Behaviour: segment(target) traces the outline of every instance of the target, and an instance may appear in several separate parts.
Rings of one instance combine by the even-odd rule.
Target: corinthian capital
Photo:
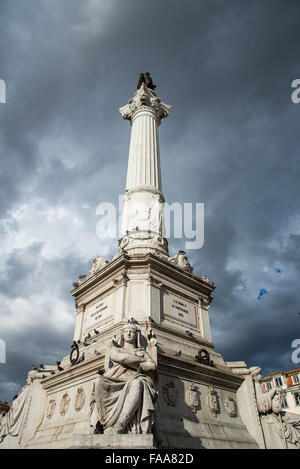
[[[120,112],[123,118],[131,121],[137,112],[141,110],[147,110],[152,111],[155,115],[159,125],[162,118],[166,118],[171,110],[172,106],[166,104],[161,101],[153,90],[147,87],[144,82],[134,95],[128,102],[129,103],[119,109],[119,113]]]

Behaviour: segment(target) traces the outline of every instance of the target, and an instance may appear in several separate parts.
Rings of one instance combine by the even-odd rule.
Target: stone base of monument
[[[70,449],[116,449],[152,449],[156,447],[154,443],[154,436],[151,434],[118,434],[100,435],[94,434],[96,435],[73,435],[72,440],[72,444],[70,447]]]
[[[167,422],[165,419],[165,429],[162,425],[157,441],[160,449],[167,448],[174,449],[178,448],[193,449],[259,449],[256,441],[250,437],[244,425],[234,426],[204,422],[193,423],[191,422],[185,422],[185,428],[181,428],[173,419],[172,426],[172,431],[168,431],[166,426]]]
[[[12,422],[23,402],[22,431],[18,432],[18,447],[28,449],[103,448],[234,448],[238,449],[264,447],[256,443],[259,426],[255,405],[248,411],[254,390],[250,388],[238,398],[238,393],[249,371],[243,369],[243,376],[234,372],[237,365],[228,366],[221,355],[214,350],[209,327],[208,306],[213,285],[208,281],[178,267],[154,254],[132,256],[122,253],[93,276],[81,283],[73,293],[77,300],[77,314],[74,340],[80,340],[77,362],[72,363],[73,353],[62,358],[60,372],[55,366],[45,365],[43,369],[30,372],[28,384],[13,405]],[[104,370],[109,370],[110,358],[114,347],[121,350],[124,345],[124,336],[122,332],[132,317],[140,332],[139,341],[135,343],[136,350],[146,352],[156,366],[155,372],[149,373],[149,380],[155,384],[158,394],[154,403],[154,434],[113,434],[93,435],[96,422],[101,420],[97,413],[101,395],[96,385]],[[15,447],[17,441],[6,438],[0,447]],[[102,315],[101,323],[94,321],[98,314]],[[246,425],[250,421],[252,430],[250,434]]]
[[[20,447],[20,441],[18,437],[19,436],[13,436],[9,435],[1,442],[0,449],[19,449]]]
[[[46,441],[46,438],[42,439],[38,439],[33,442],[26,448],[33,449],[151,449],[156,448],[154,441],[154,435],[150,434],[111,434],[107,435],[101,434],[95,434],[91,435],[87,434],[75,434],[71,435],[63,435],[55,440],[50,441]]]

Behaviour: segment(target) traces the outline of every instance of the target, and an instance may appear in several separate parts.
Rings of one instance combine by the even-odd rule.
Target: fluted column
[[[126,188],[126,193],[124,198],[122,216],[122,228],[120,244],[120,248],[124,248],[128,251],[132,250],[137,253],[143,253],[159,250],[164,253],[168,253],[167,242],[164,238],[164,229],[163,210],[164,198],[162,192],[158,130],[162,118],[167,117],[171,107],[161,102],[157,95],[143,83],[141,87],[129,101],[127,105],[121,108],[120,111],[124,119],[130,120],[132,127],[130,143]]]
[[[132,190],[141,186],[150,186],[161,192],[162,188],[161,183],[160,158],[159,145],[157,126],[158,125],[156,115],[149,109],[145,109],[137,112],[132,120],[132,127],[129,154],[128,168],[127,175],[126,190]]]

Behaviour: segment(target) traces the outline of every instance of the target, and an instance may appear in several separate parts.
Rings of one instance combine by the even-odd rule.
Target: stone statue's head
[[[250,373],[252,377],[255,381],[260,381],[262,379],[261,368],[262,367],[256,366],[249,368]]]
[[[274,396],[272,400],[272,411],[277,414],[279,414],[281,412],[282,408],[281,397],[279,393],[277,392]]]
[[[131,322],[128,322],[121,330],[121,334],[120,347],[124,346],[124,343],[133,343],[137,348],[141,348],[140,341],[140,334],[141,332],[137,325]]]
[[[35,370],[30,370],[27,375],[27,379],[26,382],[28,385],[32,384],[32,383],[36,377],[37,373],[37,371]]]
[[[189,263],[188,260],[186,253],[184,251],[180,250],[178,253],[177,258],[178,264],[183,267],[187,267]]]

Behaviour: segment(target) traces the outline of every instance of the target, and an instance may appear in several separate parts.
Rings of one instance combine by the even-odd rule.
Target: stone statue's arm
[[[146,353],[145,356],[145,361],[140,364],[140,369],[141,367],[142,371],[154,371],[156,368],[156,364],[152,358]]]
[[[141,367],[142,371],[154,371],[156,369],[156,365],[154,361],[150,359],[150,360],[145,361],[140,364],[140,369]]]
[[[128,353],[126,352],[122,352],[115,350],[114,349],[111,353],[111,360],[122,365],[126,365],[133,368],[137,369],[141,364],[141,363],[146,361],[144,357],[139,357],[133,354]]]

